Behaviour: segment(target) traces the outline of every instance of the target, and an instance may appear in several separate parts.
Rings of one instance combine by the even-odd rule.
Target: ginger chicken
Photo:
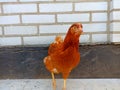
[[[83,32],[82,29],[82,24],[78,23],[74,23],[76,24],[71,25],[71,27],[70,27],[64,40],[59,36],[56,37],[54,42],[49,46],[48,53],[48,57],[47,55],[44,59],[44,63],[46,67],[51,73],[53,81],[53,89],[56,90],[56,82],[54,76],[54,74],[58,74],[61,73],[63,77],[64,81],[63,90],[66,90],[66,80],[68,77],[72,69],[73,69],[79,64],[80,60],[79,45],[79,38],[82,32]]]

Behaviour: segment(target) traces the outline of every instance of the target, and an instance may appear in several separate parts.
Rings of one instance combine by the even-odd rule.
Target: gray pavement
[[[67,82],[67,90],[120,90],[120,79],[68,79]],[[0,90],[52,90],[52,80],[50,79],[10,79],[12,80],[6,79],[8,80],[0,80]],[[64,80],[60,79],[55,80],[57,81],[57,89],[55,90],[62,90],[63,81]]]

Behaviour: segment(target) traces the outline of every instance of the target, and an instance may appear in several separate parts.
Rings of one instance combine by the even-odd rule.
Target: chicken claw
[[[66,90],[66,79],[64,79],[64,83],[63,90]]]
[[[51,73],[53,82],[53,90],[56,90],[56,81],[54,75],[54,73]]]

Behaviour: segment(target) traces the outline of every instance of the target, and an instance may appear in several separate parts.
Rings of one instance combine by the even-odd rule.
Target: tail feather
[[[61,36],[56,36],[55,40],[50,46],[48,52],[48,54],[54,53],[59,50],[63,42],[63,40]]]
[[[63,42],[63,40],[61,36],[59,35],[57,36],[56,37],[54,43],[58,44]]]

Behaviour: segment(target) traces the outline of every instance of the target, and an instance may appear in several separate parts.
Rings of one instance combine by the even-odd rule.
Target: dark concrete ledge
[[[23,78],[27,79],[46,78],[51,78],[51,74],[46,70],[44,65],[43,63],[43,59],[47,54],[48,47],[30,47],[24,46],[26,47],[1,47],[0,50],[0,79],[25,79]],[[120,45],[91,45],[93,46],[83,45],[85,46],[80,46],[81,58],[81,62],[78,67],[73,70],[70,75],[69,78],[120,78]],[[61,78],[61,75],[56,75],[57,78]]]

